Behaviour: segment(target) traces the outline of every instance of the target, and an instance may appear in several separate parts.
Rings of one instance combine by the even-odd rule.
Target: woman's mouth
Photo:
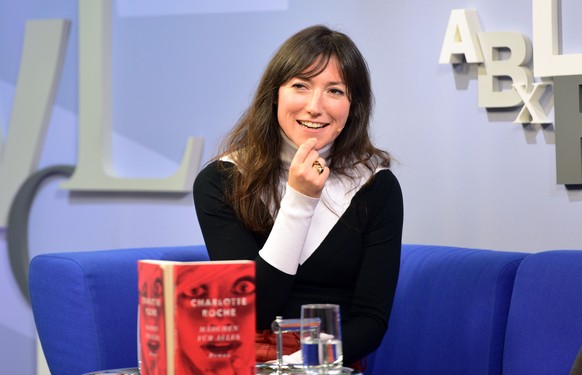
[[[241,346],[241,341],[229,341],[227,342],[210,342],[202,346],[203,349],[209,352],[219,355],[223,355],[235,350]]]
[[[298,120],[297,123],[302,126],[309,129],[320,129],[325,127],[329,125],[329,123],[319,123],[315,122],[305,121]]]
[[[160,345],[159,341],[155,340],[148,340],[147,345],[150,351],[155,353],[156,352],[158,351]]]

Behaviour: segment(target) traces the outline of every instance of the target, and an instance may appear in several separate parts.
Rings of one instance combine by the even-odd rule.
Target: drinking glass
[[[342,373],[342,367],[343,357],[341,335],[341,323],[339,306],[334,304],[310,304],[301,306],[301,350],[304,369],[307,374],[338,374]]]

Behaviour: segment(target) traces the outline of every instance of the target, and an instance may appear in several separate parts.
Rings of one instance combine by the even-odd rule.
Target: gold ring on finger
[[[312,167],[314,167],[317,171],[320,175],[321,174],[324,172],[324,168],[317,160],[313,162]]]

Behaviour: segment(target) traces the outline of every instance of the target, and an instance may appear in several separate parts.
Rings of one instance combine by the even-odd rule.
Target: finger
[[[317,142],[317,138],[311,138],[307,140],[307,141],[300,145],[293,159],[292,164],[293,162],[298,163],[304,163],[307,157],[314,148]]]

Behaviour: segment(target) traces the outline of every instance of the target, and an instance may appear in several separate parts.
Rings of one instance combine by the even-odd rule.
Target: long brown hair
[[[279,181],[284,171],[280,157],[282,142],[277,116],[278,89],[282,84],[297,76],[314,77],[324,70],[332,57],[337,60],[340,74],[346,85],[350,102],[350,113],[344,129],[335,140],[331,149],[329,168],[337,175],[353,178],[354,166],[361,164],[373,172],[378,166],[389,167],[391,158],[388,153],[373,146],[369,136],[369,126],[373,103],[370,79],[367,63],[354,43],[347,35],[319,24],[302,30],[292,36],[279,48],[265,69],[251,104],[224,141],[221,155],[230,155],[237,167],[232,169],[232,185],[226,194],[236,214],[246,227],[255,232],[266,233],[273,223],[273,218],[266,213],[265,207],[272,207],[278,212],[280,202]]]

